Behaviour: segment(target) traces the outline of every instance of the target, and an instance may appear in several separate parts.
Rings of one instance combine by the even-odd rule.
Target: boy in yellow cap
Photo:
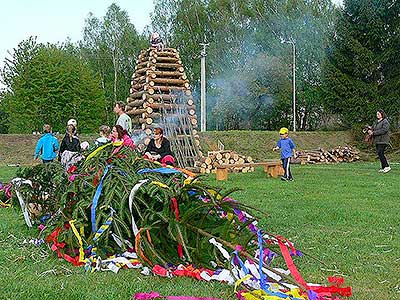
[[[296,152],[295,149],[295,145],[291,138],[288,137],[289,130],[284,127],[279,130],[280,137],[281,137],[279,141],[277,143],[276,147],[273,148],[273,151],[280,149],[281,151],[281,159],[283,164],[284,170],[284,176],[280,178],[285,181],[292,181],[293,177],[290,168],[290,163],[291,157],[294,157]]]

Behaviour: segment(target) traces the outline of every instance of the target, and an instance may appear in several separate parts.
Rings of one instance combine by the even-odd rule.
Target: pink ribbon
[[[158,298],[164,298],[168,300],[224,300],[220,298],[206,297],[202,297],[182,296],[162,296],[158,293],[153,291],[149,293],[137,293],[134,295],[134,299],[137,300],[150,300]]]

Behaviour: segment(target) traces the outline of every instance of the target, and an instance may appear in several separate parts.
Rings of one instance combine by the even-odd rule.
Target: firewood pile
[[[203,157],[201,160],[196,162],[196,166],[200,168],[200,173],[215,173],[218,165],[233,164],[237,164],[252,163],[253,161],[252,157],[248,156],[240,155],[234,151],[228,150],[224,150],[220,151],[209,151],[207,157]],[[254,171],[254,167],[250,167],[246,166],[247,167],[229,167],[227,171],[236,173],[241,172],[245,173]]]
[[[196,107],[193,99],[189,81],[183,67],[178,51],[173,48],[165,48],[160,52],[156,48],[150,47],[149,49],[141,51],[136,62],[135,72],[132,77],[130,93],[127,102],[126,113],[131,116],[133,127],[142,129],[147,136],[144,140],[144,144],[148,143],[154,128],[159,127],[166,129],[167,121],[169,124],[167,130],[166,135],[170,140],[174,152],[184,153],[184,149],[191,146],[193,157],[189,161],[195,162],[195,157],[202,156],[200,149],[200,140],[197,130],[198,122],[196,112]],[[183,166],[187,166],[187,160],[180,162]],[[181,141],[186,141],[183,145]]]
[[[297,163],[307,164],[320,163],[327,163],[348,162],[352,162],[360,159],[359,155],[359,151],[349,146],[339,146],[329,150],[325,150],[322,148],[315,150],[306,150],[297,152],[297,158],[292,162]]]

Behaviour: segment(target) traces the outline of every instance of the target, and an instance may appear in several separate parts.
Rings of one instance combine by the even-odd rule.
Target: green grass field
[[[238,187],[242,189],[231,196],[236,199],[257,207],[269,214],[268,218],[262,218],[260,227],[270,232],[282,235],[295,242],[296,247],[309,255],[294,260],[307,282],[326,283],[326,276],[339,275],[344,276],[346,284],[352,286],[354,296],[350,299],[363,300],[381,299],[383,300],[400,299],[400,220],[398,216],[400,209],[400,167],[397,163],[392,165],[393,170],[386,174],[377,173],[378,162],[331,165],[293,165],[294,182],[283,182],[278,179],[267,178],[260,168],[253,173],[239,174],[229,174],[228,182],[216,182],[213,174],[203,178],[210,184],[229,188]],[[44,245],[37,247],[23,242],[37,235],[36,229],[28,230],[18,209],[0,209],[0,264],[2,279],[0,299],[131,299],[134,293],[154,290],[166,295],[214,296],[224,299],[234,299],[233,287],[218,283],[205,283],[186,278],[173,278],[145,277],[136,270],[121,270],[119,274],[107,273],[86,274],[83,268],[76,268],[64,261],[60,261]],[[15,168],[0,167],[0,181],[7,181],[14,175]]]

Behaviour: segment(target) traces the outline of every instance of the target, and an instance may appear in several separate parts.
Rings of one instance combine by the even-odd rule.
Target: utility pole
[[[205,42],[200,44],[203,48],[201,51],[201,103],[201,132],[205,132],[206,130],[206,54],[206,47],[210,44]]]

